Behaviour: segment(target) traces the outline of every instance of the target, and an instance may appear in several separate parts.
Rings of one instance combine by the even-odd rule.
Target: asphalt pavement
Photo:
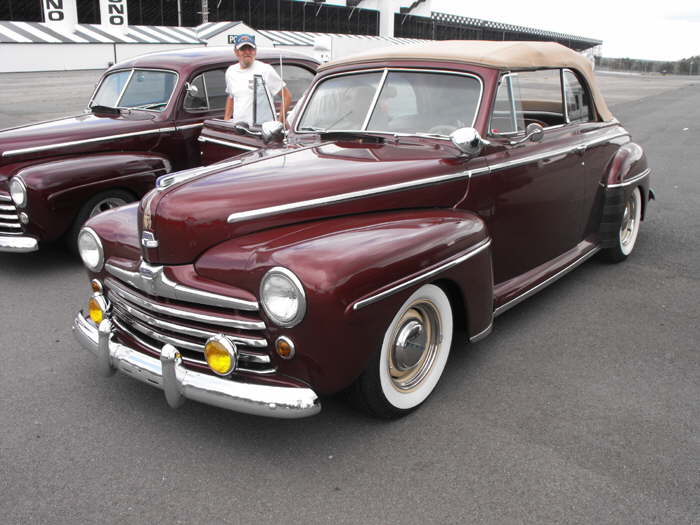
[[[161,392],[119,374],[107,380],[97,374],[95,359],[74,341],[70,327],[74,314],[88,299],[89,287],[83,267],[56,244],[31,255],[0,254],[0,423],[0,522],[10,524],[166,523],[341,524],[689,524],[700,524],[700,213],[700,81],[685,78],[599,75],[613,112],[647,151],[658,200],[652,203],[633,254],[623,264],[609,265],[595,259],[495,320],[493,335],[474,345],[455,345],[440,385],[422,408],[400,421],[379,421],[358,413],[337,398],[323,399],[323,412],[311,419],[283,421],[238,414],[191,402],[178,410],[169,409]],[[0,75],[0,127],[74,112],[84,105],[98,72],[71,74]]]

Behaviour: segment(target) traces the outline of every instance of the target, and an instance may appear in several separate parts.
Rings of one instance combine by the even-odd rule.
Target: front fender
[[[31,220],[26,230],[45,240],[52,240],[62,235],[71,225],[84,202],[97,193],[113,188],[126,189],[139,198],[154,185],[155,178],[170,171],[170,163],[168,159],[159,154],[120,152],[55,158],[25,166],[16,171],[16,175],[21,177],[28,189],[28,202],[27,211]]]
[[[331,219],[259,232],[225,242],[204,253],[195,265],[198,275],[247,289],[258,297],[260,280],[271,267],[282,266],[294,272],[303,284],[307,300],[307,309],[304,321],[292,328],[281,328],[265,317],[270,343],[283,334],[295,342],[297,354],[294,360],[278,362],[280,371],[310,382],[319,393],[330,393],[348,386],[364,369],[370,356],[379,346],[391,320],[406,298],[422,284],[436,282],[444,287],[452,298],[455,316],[464,320],[469,334],[478,334],[490,326],[492,307],[492,272],[488,237],[483,221],[475,215],[462,210],[407,210]],[[478,252],[465,258],[471,251]]]

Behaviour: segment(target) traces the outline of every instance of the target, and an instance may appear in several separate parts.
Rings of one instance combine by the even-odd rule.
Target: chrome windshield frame
[[[133,67],[114,70],[106,74],[102,77],[94,90],[88,103],[87,111],[91,108],[96,95],[106,79],[111,75],[127,71],[130,73],[128,78],[117,98],[117,104],[114,109],[134,110],[145,111],[157,114],[162,114],[169,108],[175,93],[178,89],[180,78],[179,72],[169,69],[157,68]],[[133,107],[127,107],[119,106],[126,90],[129,85],[136,70],[141,71],[161,72],[175,74],[175,81],[171,93],[162,110],[155,110]]]
[[[339,76],[346,76],[376,72],[383,72],[373,98],[364,119],[362,129],[352,129],[344,130],[338,129],[326,130],[330,133],[336,132],[340,133],[344,132],[357,133],[368,132],[393,136],[414,136],[435,138],[449,140],[449,135],[431,134],[423,132],[408,133],[383,130],[368,130],[367,128],[389,73],[397,71],[401,72],[446,74],[474,78],[479,84],[479,94],[470,126],[474,127],[483,103],[484,87],[483,79],[475,73],[459,71],[448,69],[428,69],[417,67],[380,67],[337,73],[324,77],[314,84],[312,89],[304,99],[304,103],[297,119],[293,130],[295,134],[304,135],[315,134],[320,131],[305,130],[300,132],[299,126],[305,114],[309,103],[313,98],[318,87],[326,81]]]

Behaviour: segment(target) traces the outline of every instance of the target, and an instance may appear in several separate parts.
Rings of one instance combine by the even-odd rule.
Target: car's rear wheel
[[[448,296],[437,286],[428,284],[421,287],[409,297],[396,314],[386,330],[381,347],[373,356],[367,368],[354,385],[353,395],[357,404],[373,415],[386,418],[394,418],[407,414],[422,404],[435,388],[445,368],[451,345],[453,326],[452,310]]]
[[[632,252],[635,246],[639,231],[641,220],[642,200],[640,188],[635,188],[625,201],[623,213],[621,218],[617,237],[617,241],[614,246],[604,249],[602,253],[604,258],[611,262],[620,262],[627,258]]]
[[[130,192],[123,190],[115,189],[102,192],[95,195],[86,202],[81,208],[66,238],[67,245],[70,251],[76,254],[78,253],[77,240],[80,230],[87,220],[107,210],[119,207],[134,201],[135,197]]]

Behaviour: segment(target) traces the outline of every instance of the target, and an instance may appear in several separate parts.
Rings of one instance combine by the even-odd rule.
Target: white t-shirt
[[[233,98],[234,103],[232,121],[237,122],[246,121],[249,125],[253,125],[253,107],[254,97],[253,88],[255,75],[261,75],[270,94],[274,96],[286,85],[271,65],[255,60],[249,68],[242,69],[239,63],[233,65],[228,68],[225,74],[227,94]]]

